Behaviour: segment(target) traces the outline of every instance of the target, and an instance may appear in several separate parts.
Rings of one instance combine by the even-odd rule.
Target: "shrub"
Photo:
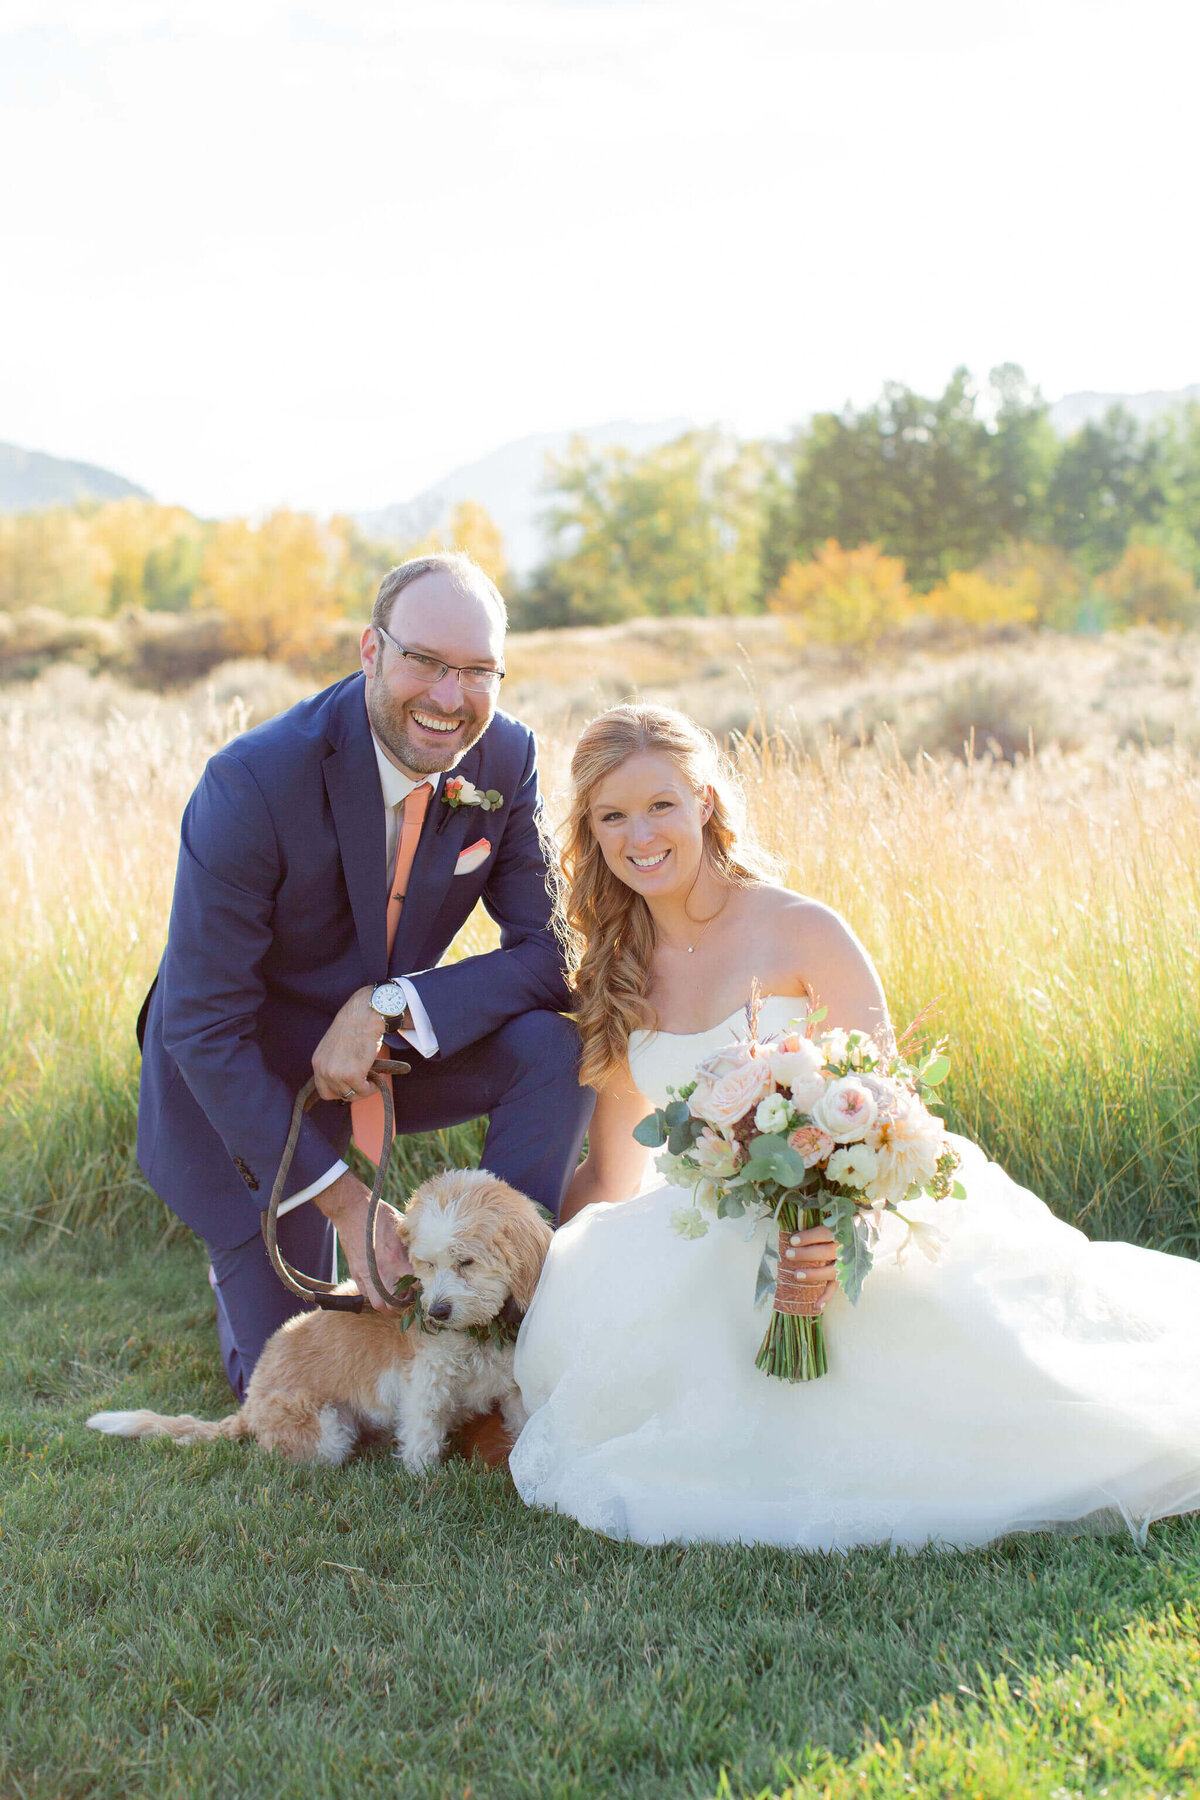
[[[835,539],[829,539],[808,563],[791,562],[767,603],[771,611],[798,617],[806,633],[818,641],[866,650],[913,613],[903,560],[885,555],[877,544],[865,544],[845,550]]]
[[[1127,547],[1119,563],[1096,581],[1096,587],[1109,600],[1114,616],[1112,622],[1123,625],[1148,625],[1164,628],[1182,629],[1195,623],[1200,615],[1200,598],[1191,574],[1173,561],[1164,549],[1153,543],[1133,543]]]
[[[919,609],[937,619],[976,629],[1003,626],[1032,624],[1036,618],[1037,608],[1031,576],[1011,582],[994,581],[978,569],[971,571],[953,571],[946,579],[919,599]]]

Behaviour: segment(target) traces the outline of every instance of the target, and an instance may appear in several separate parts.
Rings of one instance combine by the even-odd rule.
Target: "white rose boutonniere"
[[[504,804],[503,795],[495,789],[481,790],[465,778],[456,776],[448,779],[443,785],[443,801],[452,808],[477,807],[486,812],[497,810]]]

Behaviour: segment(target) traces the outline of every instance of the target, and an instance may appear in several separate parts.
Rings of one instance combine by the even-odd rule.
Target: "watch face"
[[[396,1018],[403,1014],[406,1003],[403,989],[398,982],[389,981],[376,988],[371,997],[371,1007],[384,1018]]]

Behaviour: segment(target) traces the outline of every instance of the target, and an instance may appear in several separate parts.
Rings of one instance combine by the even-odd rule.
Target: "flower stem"
[[[797,1316],[772,1310],[770,1321],[756,1359],[756,1366],[771,1376],[794,1382],[820,1378],[828,1368],[821,1318]],[[821,1224],[822,1215],[818,1208],[805,1208],[801,1215],[794,1200],[785,1199],[780,1206],[776,1222],[782,1231],[792,1232]]]

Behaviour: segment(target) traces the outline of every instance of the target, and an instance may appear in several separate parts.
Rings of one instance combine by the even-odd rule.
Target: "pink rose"
[[[800,1155],[807,1169],[825,1161],[835,1150],[835,1140],[827,1133],[812,1125],[805,1125],[799,1127],[790,1134],[787,1141],[790,1147]]]
[[[697,1093],[693,1095],[689,1104],[693,1113],[721,1131],[730,1130],[771,1091],[772,1083],[770,1064],[767,1056],[758,1056],[731,1070],[713,1083],[700,1108],[696,1106]]]
[[[812,1122],[841,1143],[858,1141],[864,1138],[874,1121],[877,1113],[876,1101],[864,1084],[855,1077],[848,1076],[831,1081],[810,1111]]]
[[[709,1121],[707,1106],[713,1090],[719,1080],[734,1070],[743,1067],[753,1060],[758,1046],[742,1041],[736,1041],[712,1053],[697,1065],[696,1086],[687,1104],[693,1117]]]

